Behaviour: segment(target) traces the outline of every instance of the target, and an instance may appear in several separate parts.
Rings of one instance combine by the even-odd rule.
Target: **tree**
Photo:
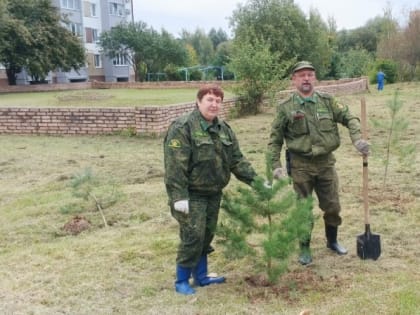
[[[349,78],[358,77],[368,74],[369,68],[373,63],[374,59],[373,55],[364,49],[351,49],[346,52],[341,54],[340,61],[337,66],[337,70],[340,78],[344,77]]]
[[[378,119],[372,119],[372,122],[376,130],[379,130],[388,135],[385,137],[380,137],[383,141],[377,144],[374,151],[382,160],[385,166],[383,181],[383,186],[385,189],[387,178],[389,165],[392,156],[398,157],[398,161],[400,164],[401,168],[404,168],[410,172],[412,168],[411,166],[415,164],[416,150],[416,145],[411,143],[406,145],[400,140],[406,135],[409,124],[405,116],[401,111],[404,104],[399,98],[398,89],[394,93],[392,100],[388,101],[386,105],[389,110],[390,120]]]
[[[125,23],[115,26],[110,30],[101,34],[100,39],[100,45],[104,53],[110,58],[114,58],[119,55],[124,56],[133,68],[135,73],[135,81],[142,81],[146,79],[146,74],[154,72],[162,72],[168,64],[181,65],[185,63],[187,59],[187,52],[184,46],[170,34],[163,29],[161,33],[156,31],[145,23],[140,21],[133,23]]]
[[[186,45],[190,45],[193,47],[197,54],[199,65],[205,66],[210,65],[214,57],[215,48],[214,47],[214,43],[210,37],[206,35],[203,29],[197,28],[193,34],[185,30],[183,30],[181,37],[182,42]]]
[[[6,0],[0,0],[0,38],[2,38],[4,37],[6,28],[8,23],[7,22],[9,18],[6,6]],[[5,43],[2,41],[0,41],[0,53]]]
[[[212,41],[214,50],[215,49],[217,49],[218,45],[224,42],[228,41],[228,36],[225,31],[220,28],[216,31],[217,30],[213,28],[209,31],[208,36],[211,41]]]
[[[325,24],[319,23],[320,18],[313,14],[312,25],[316,27],[314,31],[311,30],[304,14],[291,0],[249,0],[246,5],[238,5],[230,21],[235,35],[233,41],[233,51],[229,68],[240,82],[238,94],[239,114],[257,114],[264,99],[285,86],[281,81],[289,77],[291,66],[299,59],[305,59],[316,58],[315,67],[323,74],[324,61],[320,54],[315,54],[313,45],[318,49],[328,43],[327,28]]]
[[[72,34],[68,29],[62,26],[60,17],[56,8],[52,6],[51,1],[47,0],[34,0],[10,1],[7,1],[7,13],[9,17],[4,23],[4,28],[0,35],[0,40],[3,44],[0,47],[0,62],[5,66],[8,79],[10,85],[16,85],[16,75],[25,68],[35,81],[42,80],[47,76],[49,72],[59,68],[64,71],[68,71],[72,69],[78,69],[84,65],[85,61],[84,49],[79,39]]]
[[[416,67],[420,64],[420,44],[418,39],[420,32],[420,10],[411,11],[408,25],[403,34],[405,40],[405,44],[404,59],[406,60],[413,70],[413,78],[416,71]]]
[[[269,48],[269,52],[278,54],[278,63],[299,59],[309,59],[311,50],[314,48],[310,46],[310,40],[313,36],[318,37],[317,33],[310,30],[304,13],[293,1],[287,0],[249,0],[246,5],[241,5],[234,11],[230,21],[234,32],[234,42],[239,43],[247,43],[251,45],[258,43],[265,43]],[[315,65],[318,69],[320,65]]]
[[[253,44],[246,42],[241,42],[235,41],[231,62],[229,64],[229,69],[234,73],[239,84],[235,89],[238,96],[237,105],[237,114],[240,116],[259,113],[265,97],[269,95],[274,95],[275,92],[282,89],[286,84],[281,83],[281,78],[284,77],[291,65],[288,61],[279,63],[279,53],[272,53],[268,44],[264,42],[261,43],[257,42]]]
[[[308,52],[306,59],[310,60],[317,68],[317,78],[324,78],[330,71],[332,55],[333,55],[333,48],[331,40],[331,35],[330,30],[326,24],[322,19],[318,11],[313,9],[311,9],[309,13],[308,25],[310,30],[312,34],[316,34],[316,36],[312,36],[308,39],[310,44],[311,48]]]
[[[234,74],[230,71],[229,70],[228,65],[231,59],[233,48],[233,42],[231,41],[225,41],[223,42],[222,42],[217,46],[215,55],[212,64],[220,67],[219,70],[219,78],[225,80],[230,80],[234,78]]]
[[[297,250],[298,241],[305,238],[310,232],[313,219],[312,210],[313,198],[300,199],[290,186],[287,179],[275,182],[271,188],[265,186],[263,178],[258,178],[253,182],[252,189],[238,187],[237,194],[226,192],[223,197],[222,207],[227,213],[226,219],[222,220],[217,230],[220,241],[225,247],[225,254],[231,258],[241,258],[247,256],[255,256],[254,265],[256,269],[264,268],[268,276],[268,281],[273,284],[277,281],[280,275],[287,271],[290,256]],[[267,182],[272,182],[272,172],[269,166],[271,160],[267,155]]]
[[[148,71],[147,67],[146,60],[151,54],[153,42],[152,37],[152,29],[149,29],[146,23],[140,21],[135,23],[121,24],[114,27],[110,30],[102,33],[100,37],[99,44],[101,47],[103,53],[111,59],[119,56],[124,56],[129,63],[133,67],[135,74],[135,81],[143,81]]]

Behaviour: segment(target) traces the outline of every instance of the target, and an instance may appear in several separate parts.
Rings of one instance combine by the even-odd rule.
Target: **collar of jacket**
[[[220,123],[218,118],[216,117],[211,124],[207,122],[197,108],[199,123],[200,121],[200,125],[203,131],[214,131],[218,132],[220,129]]]
[[[296,102],[301,105],[302,105],[306,102],[317,103],[318,99],[318,95],[314,92],[311,96],[307,97],[302,97],[300,94],[296,93],[295,94],[295,102]]]

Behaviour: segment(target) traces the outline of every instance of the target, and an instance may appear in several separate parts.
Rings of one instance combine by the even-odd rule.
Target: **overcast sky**
[[[247,0],[133,0],[134,21],[143,21],[148,25],[159,31],[163,28],[176,36],[180,34],[182,29],[193,32],[198,28],[204,29],[206,33],[212,28],[218,29],[221,28],[230,35],[230,31],[228,19],[236,8],[238,3],[246,4]],[[329,17],[334,17],[338,30],[345,29],[349,30],[359,27],[364,26],[367,21],[377,16],[383,16],[384,9],[391,5],[393,16],[398,19],[401,23],[405,23],[409,11],[415,9],[420,9],[420,0],[349,0],[345,1],[335,0],[295,0],[295,2],[307,15],[311,7],[317,9],[326,23]]]

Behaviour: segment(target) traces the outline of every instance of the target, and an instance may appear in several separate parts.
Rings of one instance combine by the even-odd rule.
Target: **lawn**
[[[389,121],[389,112],[386,106],[397,89],[404,104],[402,111],[409,127],[400,139],[400,144],[415,144],[417,151],[409,168],[398,161],[398,151],[391,154],[386,185],[383,185],[386,130],[375,129],[369,120],[369,140],[373,146],[373,152],[369,159],[369,203],[372,232],[381,235],[382,255],[377,261],[359,259],[356,253],[356,237],[364,231],[362,191],[362,160],[350,143],[347,130],[341,127],[342,145],[336,152],[342,208],[343,224],[340,228],[339,239],[350,251],[346,256],[337,256],[326,248],[321,211],[315,206],[316,219],[313,235],[313,264],[307,267],[300,266],[295,255],[290,262],[289,272],[274,286],[261,286],[250,283],[246,278],[255,273],[252,258],[231,261],[225,257],[221,245],[215,242],[216,251],[209,257],[209,269],[227,277],[227,282],[221,285],[199,288],[195,296],[182,296],[174,292],[175,258],[178,241],[178,228],[168,209],[163,179],[162,138],[112,136],[63,137],[0,135],[0,303],[3,314],[239,314],[298,314],[305,309],[314,314],[420,314],[420,246],[418,242],[420,235],[420,158],[417,152],[420,145],[420,84],[386,85],[384,90],[340,97],[359,116],[361,96],[366,98],[369,119]],[[242,150],[260,174],[264,174],[264,156],[274,109],[269,107],[263,114],[228,121],[238,136]],[[104,202],[102,210],[107,223],[106,227],[92,197],[85,200],[74,195],[71,183],[90,172],[97,181],[90,187],[93,195]],[[71,234],[67,224],[77,216],[87,221],[90,227],[79,234]],[[2,94],[0,106],[28,105],[26,95],[10,94],[16,100],[6,105]],[[242,184],[233,178],[226,190],[232,191]],[[134,99],[144,91],[130,91],[128,99]],[[192,100],[196,92],[190,91]]]
[[[1,94],[0,101],[0,107],[128,107],[152,105],[165,105],[195,102],[197,88],[169,89],[152,89],[97,89],[66,91],[37,92],[25,93],[13,93]],[[235,95],[226,89],[225,99],[231,98]]]

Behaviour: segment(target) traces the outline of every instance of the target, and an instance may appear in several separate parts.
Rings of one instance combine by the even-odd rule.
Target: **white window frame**
[[[80,11],[81,9],[81,4],[80,0],[61,0],[61,7],[67,9]]]
[[[82,24],[80,23],[69,22],[67,25],[69,30],[73,33],[72,34],[78,37],[82,37],[83,35],[83,33]]]
[[[126,56],[121,54],[118,54],[117,56],[113,58],[113,65],[116,66],[127,66],[129,64]]]

